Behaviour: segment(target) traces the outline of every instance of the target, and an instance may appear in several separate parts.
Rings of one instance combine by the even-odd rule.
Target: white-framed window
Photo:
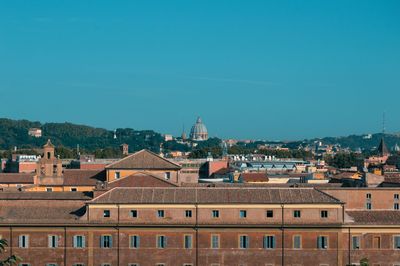
[[[73,247],[76,248],[85,248],[85,236],[83,235],[76,235],[74,236],[73,237]]]
[[[219,249],[220,247],[220,236],[215,234],[211,235],[211,248],[215,249]]]
[[[102,235],[100,238],[100,244],[101,248],[112,248],[112,236],[110,235]]]
[[[184,235],[184,248],[187,249],[191,249],[192,247],[192,237],[193,239],[192,235]]]
[[[302,247],[302,239],[301,235],[294,235],[293,238],[293,249],[301,249]]]
[[[164,178],[167,180],[170,180],[171,176],[171,172],[165,172]]]
[[[212,210],[212,217],[215,218],[219,218],[219,210]]]
[[[47,187],[46,190],[46,192],[53,192],[53,188]]]
[[[400,236],[394,236],[393,239],[394,249],[399,250],[400,250]]]
[[[20,235],[19,238],[19,248],[28,248],[29,246],[29,235]]]
[[[157,217],[160,218],[164,218],[165,216],[165,211],[163,210],[157,210]]]
[[[138,211],[136,210],[131,210],[130,212],[130,216],[133,218],[137,218],[138,216]]]
[[[103,210],[103,217],[105,218],[109,218],[111,213],[110,214],[110,210],[106,209],[108,210]]]
[[[136,249],[140,247],[140,236],[138,235],[131,235],[130,238],[130,248],[134,248]]]
[[[366,205],[366,209],[371,210],[372,208],[372,204],[369,202],[367,202]]]
[[[158,235],[160,236],[157,236],[157,248],[164,249],[162,248],[166,248],[167,243],[167,239],[166,236],[162,235]]]
[[[326,236],[318,236],[317,239],[317,248],[320,249],[328,249],[328,237]]]
[[[119,171],[116,171],[114,174],[114,178],[116,179],[120,179],[120,175],[121,176]]]
[[[359,236],[352,236],[352,249],[355,250],[359,250],[360,248],[360,243],[361,237]]]
[[[264,249],[274,249],[276,246],[276,241],[275,236],[271,235],[266,235],[268,236],[264,236],[263,241],[263,245]]]
[[[247,216],[247,211],[245,210],[240,210],[239,213],[240,218],[246,218]]]
[[[75,187],[73,187],[71,188],[70,189],[71,192],[76,192],[77,190],[77,188]]]
[[[48,247],[51,248],[56,248],[58,247],[59,237],[58,235],[48,235]]]
[[[46,266],[58,266],[58,264],[56,263],[46,263]]]
[[[395,202],[397,203],[394,203],[394,210],[399,210],[399,203]]]
[[[301,218],[301,211],[299,210],[294,210],[293,213],[293,217],[296,218]]]
[[[239,238],[239,248],[244,249],[250,248],[249,247],[249,236],[245,235],[240,235]]]

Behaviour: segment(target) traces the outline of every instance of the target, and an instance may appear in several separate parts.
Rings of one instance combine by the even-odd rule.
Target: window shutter
[[[29,235],[26,235],[25,238],[25,245],[27,249],[29,246]]]
[[[322,239],[323,238],[319,237],[317,239],[317,246],[319,249],[322,248]]]
[[[50,234],[48,237],[48,247],[50,248],[54,247],[52,245],[52,237]]]
[[[243,242],[244,238],[243,240],[243,236],[240,236],[240,248],[243,248],[244,247]]]
[[[272,236],[272,248],[274,249],[276,246],[276,240],[274,236]]]
[[[73,236],[73,247],[76,248],[77,246],[77,236]]]
[[[109,236],[109,241],[110,239],[109,246],[111,249],[113,245],[112,244],[112,236]]]
[[[87,247],[85,245],[85,236],[82,236],[82,248],[83,248]]]
[[[164,240],[164,247],[168,246],[167,245],[167,237],[165,235]]]
[[[104,236],[101,236],[100,239],[100,247],[103,248],[104,248]]]
[[[140,238],[141,237],[137,236],[137,248],[141,247],[140,246]]]
[[[396,237],[395,240],[396,238],[396,248],[400,248],[400,237]]]
[[[266,249],[268,246],[267,240],[268,242],[267,236],[264,236],[263,243],[264,248]]]
[[[20,235],[19,238],[19,246],[20,248],[23,247],[22,238],[24,236]]]

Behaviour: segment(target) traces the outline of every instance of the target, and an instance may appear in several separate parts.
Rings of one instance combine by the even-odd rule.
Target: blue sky
[[[127,127],[138,129],[153,129],[163,133],[180,134],[184,123],[187,131],[199,114],[207,125],[210,135],[228,138],[295,139],[376,132],[381,130],[382,112],[386,111],[387,131],[400,131],[400,1],[153,1],[14,1],[0,1],[0,117],[61,122],[67,121],[108,128]]]

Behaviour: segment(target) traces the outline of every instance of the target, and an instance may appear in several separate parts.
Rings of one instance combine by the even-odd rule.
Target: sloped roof
[[[346,211],[346,222],[351,224],[372,225],[400,225],[400,212],[397,210],[363,210],[361,211]]]
[[[267,173],[242,173],[240,176],[240,180],[243,182],[268,182],[269,180],[269,179],[266,174]]]
[[[130,169],[151,170],[178,170],[182,168],[178,165],[148,150],[144,149],[128,156],[110,165],[106,166],[106,169]]]
[[[37,191],[39,192],[33,191],[16,191],[14,192],[0,192],[0,200],[47,200],[45,201],[54,200],[78,200],[82,201],[92,199],[91,194],[83,192],[43,192]]]
[[[95,186],[98,181],[102,181],[102,182],[106,180],[105,170],[90,170],[70,169],[66,169],[63,174],[64,180],[63,186]]]
[[[342,204],[339,200],[321,191],[311,188],[186,188],[122,188],[118,187],[113,189],[88,202],[92,204],[192,204],[196,203],[205,204],[295,204]]]
[[[123,187],[177,187],[178,185],[169,181],[150,174],[148,173],[143,173],[139,172],[121,179],[115,180],[109,183],[108,184],[108,188]]]
[[[34,174],[16,173],[0,173],[0,184],[33,184],[34,182]]]

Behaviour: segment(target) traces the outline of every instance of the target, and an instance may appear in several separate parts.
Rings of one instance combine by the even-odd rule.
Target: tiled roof
[[[92,199],[91,193],[81,192],[42,192],[18,191],[16,192],[0,192],[0,200],[56,200],[88,200]]]
[[[267,173],[242,173],[240,176],[240,180],[243,182],[268,182],[269,180],[266,174]]]
[[[106,179],[105,172],[104,170],[73,170],[67,169],[69,170],[65,170],[63,175],[64,177],[64,181],[63,185],[66,186],[95,186],[98,181],[102,181],[103,183]]]
[[[89,202],[89,203],[100,204],[158,204],[191,204],[195,203],[204,204],[231,204],[235,203],[258,204],[315,204],[319,203],[324,204],[341,204],[339,200],[320,191],[310,188],[186,188],[122,188],[118,187],[110,190]]]
[[[352,224],[371,225],[400,225],[400,211],[396,210],[365,210],[363,211],[346,211],[346,223]]]
[[[29,200],[25,200],[11,201],[7,200],[3,201],[1,200],[0,202],[2,206],[0,209],[0,223],[4,224],[21,223],[28,224],[33,223],[46,224],[50,223],[52,224],[73,222],[74,224],[85,212],[84,206],[84,201],[77,201],[59,200],[55,201],[41,200],[37,200],[33,201]]]
[[[121,187],[177,187],[178,185],[164,179],[157,177],[157,176],[146,173],[141,173],[139,172],[124,178],[123,178],[113,181],[108,184],[108,188]]]
[[[34,174],[16,173],[0,173],[0,184],[33,184],[34,182],[34,178],[33,180]]]
[[[164,158],[163,158],[156,154],[147,150],[141,150],[118,161],[114,163],[107,166],[106,169],[135,169],[150,170],[155,169],[153,170],[161,169],[178,170],[182,168],[180,166]]]

